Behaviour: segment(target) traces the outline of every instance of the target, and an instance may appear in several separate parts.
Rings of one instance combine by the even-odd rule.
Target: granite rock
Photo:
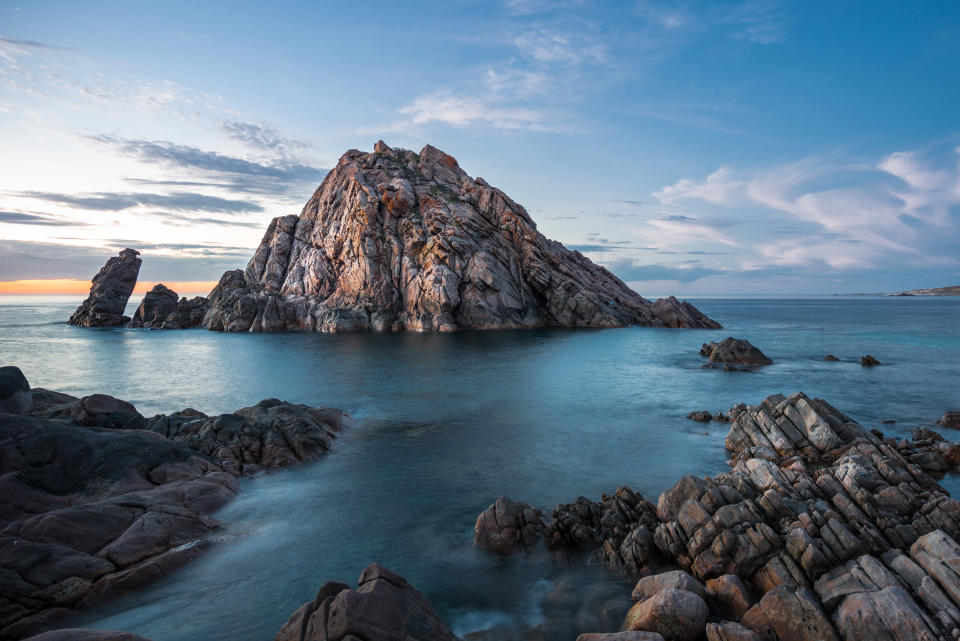
[[[620,279],[580,254],[542,236],[525,209],[481,178],[470,178],[452,157],[428,145],[419,154],[377,143],[373,153],[351,150],[344,154],[299,214],[274,218],[245,270],[228,271],[210,295],[202,326],[217,331],[262,331],[309,330],[330,332],[365,330],[447,331],[462,328],[490,329],[553,326],[612,327],[631,325],[708,328],[720,327],[688,303],[671,298],[650,302],[628,288]]]

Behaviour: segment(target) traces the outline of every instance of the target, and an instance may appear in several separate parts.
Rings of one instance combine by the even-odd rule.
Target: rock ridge
[[[427,144],[419,153],[391,148],[379,140],[371,154],[352,149],[344,154],[299,214],[274,218],[246,268],[225,273],[211,295],[202,326],[217,331],[258,331],[313,330],[317,331],[392,330],[437,331],[554,326],[587,327],[616,327],[634,325],[669,327],[716,328],[720,326],[689,304],[672,297],[651,302],[635,293],[609,271],[541,234],[525,209],[482,179],[468,176],[453,157]]]

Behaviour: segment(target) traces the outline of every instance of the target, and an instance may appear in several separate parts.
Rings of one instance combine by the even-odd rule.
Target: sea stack
[[[616,327],[634,325],[662,327],[716,328],[720,326],[689,304],[671,297],[654,303],[641,297],[605,268],[543,236],[524,208],[482,179],[468,176],[453,157],[429,145],[418,152],[391,148],[380,140],[371,154],[351,149],[343,155],[299,214],[274,218],[245,271],[227,272],[211,296],[203,327],[223,331],[271,331],[296,329],[321,331],[390,330],[437,331],[555,326],[580,327]]]
[[[90,292],[87,298],[69,319],[68,324],[85,327],[119,326],[130,320],[122,315],[136,283],[141,263],[138,251],[128,248],[121,251],[117,257],[110,258],[101,270],[93,277]]]

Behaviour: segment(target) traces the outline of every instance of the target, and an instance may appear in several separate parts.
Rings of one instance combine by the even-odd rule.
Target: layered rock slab
[[[232,414],[210,417],[193,409],[145,419],[132,404],[101,393],[80,398],[36,388],[30,392],[33,416],[0,413],[0,580],[0,639],[16,639],[53,621],[164,576],[218,539],[223,525],[208,515],[234,497],[238,491],[237,476],[269,467],[290,465],[315,459],[329,450],[337,432],[349,423],[349,417],[337,410],[290,404],[270,399]]]
[[[446,331],[461,328],[512,328],[553,326],[614,327],[633,325],[711,328],[720,326],[688,303],[671,298],[651,302],[639,296],[609,271],[542,235],[524,208],[481,178],[470,178],[452,157],[428,145],[418,154],[377,143],[373,153],[349,150],[328,175],[299,215],[274,218],[246,269],[226,273],[212,293],[202,326],[218,331],[276,331],[296,329],[321,331],[382,330]]]

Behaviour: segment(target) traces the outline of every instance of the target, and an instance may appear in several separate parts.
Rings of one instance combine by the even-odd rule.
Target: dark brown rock
[[[831,354],[829,354],[824,357],[825,362],[826,361],[834,362],[838,362],[840,359],[835,356]]]
[[[700,350],[700,354],[709,358],[710,363],[722,363],[729,364],[733,363],[751,366],[757,366],[768,365],[774,363],[763,352],[744,339],[729,337],[719,342],[704,343]]]
[[[870,354],[860,357],[860,362],[861,366],[868,367],[876,366],[882,364]]]
[[[176,307],[178,299],[178,294],[161,283],[154,286],[144,297],[129,324],[130,327],[143,327],[150,328],[155,327],[159,328]]]
[[[713,415],[708,411],[703,410],[697,411],[690,412],[687,416],[688,419],[698,422],[709,422],[713,419]]]
[[[89,296],[69,319],[69,324],[86,327],[109,326],[121,326],[125,321],[123,314],[128,300],[135,286],[141,263],[138,251],[129,248],[121,251],[118,257],[110,258],[105,265],[93,279]]]
[[[690,304],[671,298],[650,302],[628,288],[620,279],[580,254],[544,237],[523,207],[481,179],[468,177],[454,158],[428,145],[419,154],[378,144],[372,154],[351,150],[341,157],[299,215],[274,218],[245,270],[226,273],[212,293],[202,326],[217,331],[260,331],[311,330],[318,331],[395,330],[446,331],[462,328],[515,328],[552,326],[611,327],[633,325],[709,328],[720,327]]]
[[[937,420],[937,424],[944,428],[953,429],[960,429],[960,410],[952,410],[945,413],[941,418]]]
[[[500,554],[509,554],[519,550],[531,548],[542,540],[547,524],[547,520],[543,512],[525,503],[515,502],[506,497],[499,497],[493,504],[478,516],[474,530],[474,540],[476,545]]]

